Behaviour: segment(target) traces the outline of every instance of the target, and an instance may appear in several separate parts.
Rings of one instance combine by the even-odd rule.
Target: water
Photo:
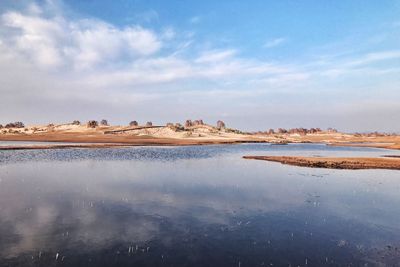
[[[95,143],[89,143],[69,142],[55,142],[57,141],[52,142],[48,141],[44,142],[38,141],[0,141],[0,149],[1,147],[14,146],[18,147],[23,146],[31,146],[50,145],[67,145],[65,144],[72,145],[80,145],[97,144]]]
[[[324,145],[302,144],[282,146],[271,146],[267,144],[246,144],[242,145],[171,147],[144,147],[109,149],[88,149],[0,151],[0,266],[241,266],[375,266],[400,266],[400,172],[392,170],[336,170],[301,168],[270,162],[242,159],[242,155],[372,156],[395,154],[399,156],[400,152],[367,148],[329,147]]]

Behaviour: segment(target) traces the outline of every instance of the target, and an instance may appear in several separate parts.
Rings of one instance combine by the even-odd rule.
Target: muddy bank
[[[269,161],[278,162],[289,165],[304,167],[320,168],[339,169],[350,169],[354,170],[361,169],[387,169],[400,170],[400,158],[360,158],[362,157],[354,158],[335,158],[321,157],[281,156],[245,156],[242,158],[249,159],[264,160]]]
[[[370,143],[367,142],[363,143],[332,143],[326,144],[330,146],[334,146],[359,147],[367,147],[374,148],[391,149],[400,150],[400,143]]]

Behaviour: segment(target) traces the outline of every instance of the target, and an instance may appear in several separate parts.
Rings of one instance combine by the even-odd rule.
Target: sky
[[[147,0],[68,0],[27,1],[1,0],[0,5],[0,124],[21,120],[27,124],[65,123],[75,120],[106,119],[112,124],[126,125],[134,119],[142,123],[164,124],[168,122],[183,122],[187,119],[203,119],[206,123],[215,124],[217,120],[223,120],[229,127],[252,131],[273,128],[316,127],[325,128],[332,127],[347,132],[365,132],[369,131],[400,132],[400,0],[306,1],[223,0],[219,1]]]

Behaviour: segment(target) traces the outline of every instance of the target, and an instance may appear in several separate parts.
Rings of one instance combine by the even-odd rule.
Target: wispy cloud
[[[274,39],[269,40],[262,46],[265,48],[271,48],[279,46],[285,43],[288,40],[285,38],[276,38]]]
[[[201,19],[201,17],[199,16],[194,16],[190,18],[189,21],[191,24],[196,24],[200,23]]]

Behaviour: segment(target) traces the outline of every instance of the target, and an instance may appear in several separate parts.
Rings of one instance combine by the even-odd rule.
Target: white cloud
[[[400,58],[400,50],[392,50],[390,51],[383,51],[371,53],[369,53],[365,55],[361,58],[353,61],[348,62],[347,65],[352,66],[360,66],[369,64],[375,62],[380,61],[391,60]]]
[[[279,46],[286,42],[286,39],[284,38],[276,38],[268,41],[264,44],[264,48],[271,48]]]
[[[335,98],[342,99],[341,93],[347,89],[350,96],[354,86],[362,87],[365,83],[370,83],[384,92],[388,91],[387,84],[392,84],[392,88],[397,86],[395,78],[400,69],[396,61],[400,56],[399,50],[378,50],[368,53],[356,51],[332,53],[324,57],[310,57],[305,60],[287,58],[285,63],[268,60],[258,56],[244,56],[247,51],[241,51],[233,46],[216,48],[210,40],[202,44],[194,32],[189,32],[166,26],[157,31],[140,25],[117,26],[98,19],[77,19],[63,13],[62,8],[34,5],[23,11],[6,11],[1,16],[0,29],[0,112],[3,120],[30,120],[36,123],[41,117],[45,122],[75,119],[80,116],[90,116],[79,119],[89,119],[99,114],[110,119],[129,120],[132,113],[159,116],[173,120],[185,109],[183,116],[190,114],[214,120],[222,114],[238,114],[245,116],[252,108],[260,121],[264,119],[263,109],[271,102],[278,108],[277,102],[281,100],[287,104],[286,114],[292,113],[298,119],[305,114],[300,107],[307,109],[311,102],[307,100],[328,95],[328,102]],[[276,38],[266,43],[265,47],[274,47],[286,42],[285,38]],[[180,110],[172,110],[170,106],[179,106]],[[390,98],[400,98],[397,93]],[[380,83],[380,79],[386,80],[386,84]],[[366,95],[372,97],[371,89]],[[291,108],[295,102],[297,109]]]
[[[219,62],[228,59],[232,58],[233,56],[237,54],[237,51],[233,49],[230,49],[226,50],[220,50],[206,51],[201,54],[195,61],[198,63],[206,63]]]
[[[56,16],[52,18],[47,18],[36,15],[41,13],[37,11],[35,15],[26,15],[16,12],[8,12],[2,15],[3,26],[8,28],[8,37],[1,39],[11,47],[16,47],[19,52],[27,55],[34,63],[46,68],[60,67],[69,63],[78,68],[87,68],[106,61],[119,59],[128,57],[147,56],[155,53],[160,50],[162,43],[153,31],[135,25],[122,28],[122,29],[101,21],[91,19],[79,20],[68,20],[61,16]]]

